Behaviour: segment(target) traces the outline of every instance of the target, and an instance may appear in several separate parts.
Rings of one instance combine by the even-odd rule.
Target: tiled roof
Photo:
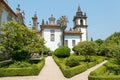
[[[41,28],[61,28],[61,27],[55,24],[50,24],[46,25],[41,25]]]
[[[77,31],[75,31],[71,30],[73,31],[70,30],[68,31],[64,31],[65,34],[72,35],[81,35],[82,33],[83,32]]]
[[[6,8],[8,8],[16,17],[17,15],[15,13],[9,6],[4,0],[0,0],[0,2],[4,4]]]

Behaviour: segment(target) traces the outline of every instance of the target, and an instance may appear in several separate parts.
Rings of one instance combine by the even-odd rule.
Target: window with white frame
[[[72,40],[72,46],[75,46],[75,42],[76,44],[75,40]]]
[[[68,46],[68,40],[65,40],[64,42],[64,46]]]
[[[50,30],[50,41],[55,41],[55,33],[54,35],[55,31],[54,30]]]

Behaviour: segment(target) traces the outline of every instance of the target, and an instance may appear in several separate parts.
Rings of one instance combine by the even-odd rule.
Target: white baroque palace
[[[75,16],[74,15],[73,21],[74,25],[72,29],[71,27],[70,30],[65,30],[67,26],[67,17],[65,16],[60,17],[57,21],[57,24],[54,17],[52,14],[50,18],[48,18],[49,21],[45,23],[43,19],[42,22],[42,24],[40,26],[40,30],[37,30],[38,22],[37,21],[37,16],[36,14],[32,17],[33,21],[32,29],[34,29],[38,31],[38,34],[42,37],[43,37],[46,43],[44,44],[53,51],[60,46],[68,46],[71,50],[72,53],[72,48],[79,42],[88,40],[88,31],[87,26],[88,28],[87,22],[87,18],[86,13],[83,13],[80,8],[80,6],[79,6]]]

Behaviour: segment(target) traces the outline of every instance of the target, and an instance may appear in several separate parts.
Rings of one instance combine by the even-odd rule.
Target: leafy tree
[[[90,42],[86,41],[85,42],[81,42],[76,45],[73,49],[73,51],[79,55],[83,55],[85,57],[86,61],[90,61],[90,56],[92,55],[96,55],[98,48],[98,46],[95,42],[91,41]]]
[[[120,45],[120,32],[115,32],[115,33],[108,37],[105,41],[105,42],[109,44],[113,43],[117,45]]]
[[[98,39],[94,41],[99,45],[97,46],[103,45],[101,44],[105,41],[104,40]]]
[[[103,56],[112,57],[116,57],[118,59],[120,56],[120,32],[115,32],[115,33],[108,37],[102,44],[102,46],[101,44],[99,50],[98,54]],[[101,41],[96,41],[99,42]]]
[[[7,54],[8,53],[11,55],[12,59],[19,60],[17,59],[20,58],[22,59],[18,59],[20,60],[24,60],[29,59],[31,54],[34,53],[39,53],[39,52],[44,49],[42,49],[44,45],[44,39],[39,37],[38,36],[36,32],[36,31],[28,29],[28,28],[24,26],[19,24],[16,22],[7,22],[9,23],[4,23],[4,26],[0,28],[1,33],[0,36],[0,45],[4,46],[0,48],[6,49],[5,50]],[[27,54],[25,55],[20,55],[21,54]],[[19,57],[18,58],[17,58],[15,57]],[[19,56],[18,55],[19,53]]]

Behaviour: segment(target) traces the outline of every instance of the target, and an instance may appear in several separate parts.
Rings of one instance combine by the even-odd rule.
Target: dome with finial
[[[55,24],[55,19],[53,15],[51,15],[51,17],[49,19],[49,24]]]

